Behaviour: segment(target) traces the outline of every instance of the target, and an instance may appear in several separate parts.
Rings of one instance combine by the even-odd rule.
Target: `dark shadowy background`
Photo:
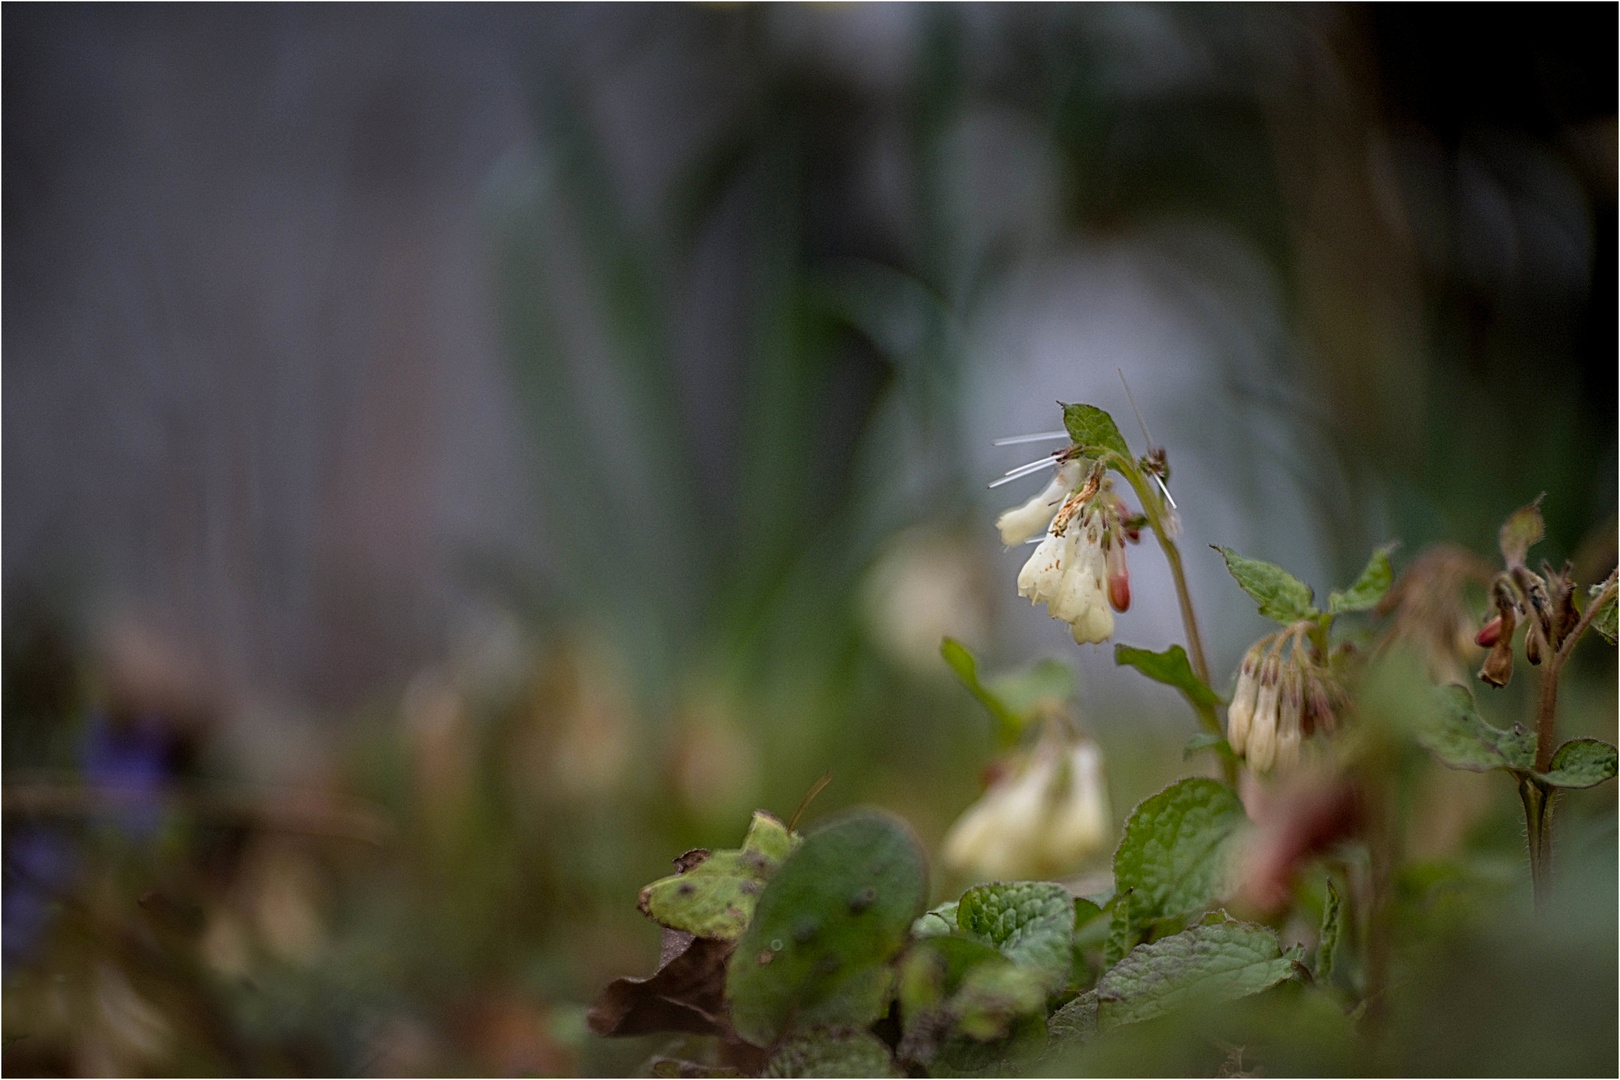
[[[1206,543],[1285,563],[1323,592],[1350,579],[1375,543],[1400,538],[1398,564],[1443,537],[1490,555],[1501,516],[1545,491],[1546,556],[1594,582],[1616,559],[1616,12],[1613,6],[872,6],[8,6],[3,15],[5,1067],[8,1072],[613,1073],[635,1068],[648,1047],[587,1039],[580,1008],[611,977],[652,967],[657,933],[633,908],[636,890],[686,847],[735,842],[755,805],[787,815],[822,771],[835,777],[810,815],[871,801],[906,815],[933,851],[993,752],[988,727],[936,657],[941,635],[963,638],[997,668],[1055,655],[1077,670],[1080,714],[1105,747],[1116,816],[1179,773],[1190,727],[1178,704],[1022,604],[990,522],[1034,481],[988,492],[984,482],[1045,448],[991,448],[992,438],[1059,427],[1055,400],[1098,403],[1144,448],[1118,369],[1171,463],[1194,593],[1222,674],[1262,627]],[[1512,791],[1498,776],[1437,779],[1449,824],[1413,823],[1439,865],[1508,867],[1470,950],[1412,970],[1411,1031],[1457,986],[1506,986],[1492,935],[1525,906]],[[1552,1070],[1614,1067],[1614,873],[1598,874],[1566,949],[1573,1006],[1548,1022],[1600,1025]],[[1511,1027],[1506,990],[1410,1059],[1410,1071],[1547,1070]],[[1181,635],[1163,560],[1144,546],[1118,639],[1159,649]],[[1614,654],[1578,657],[1565,730],[1615,738]],[[1568,799],[1571,842],[1614,858],[1613,786]],[[1497,696],[1497,723],[1523,715],[1523,685]]]

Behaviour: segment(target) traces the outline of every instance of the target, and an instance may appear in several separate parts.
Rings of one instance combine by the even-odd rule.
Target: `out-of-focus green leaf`
[[[1137,947],[1102,977],[1097,988],[1097,1027],[1100,1032],[1124,1024],[1146,1021],[1186,1004],[1228,1001],[1255,994],[1296,976],[1296,958],[1282,951],[1275,933],[1267,927],[1233,921],[1195,926],[1177,934]]]
[[[1106,411],[1088,404],[1064,404],[1063,409],[1065,427],[1074,443],[1086,451],[1111,450],[1127,460],[1131,458],[1129,449],[1112,418]]]
[[[768,1059],[760,1076],[767,1077],[887,1077],[897,1075],[888,1047],[868,1031],[832,1030],[821,1028],[789,1038]]]
[[[1046,999],[1050,985],[1043,970],[1016,965],[981,964],[968,971],[950,1005],[962,1034],[981,1042],[1003,1039],[1010,1033],[1020,1018],[1038,1015],[1044,1019]]]
[[[1570,788],[1585,788],[1594,786],[1616,776],[1617,768],[1617,749],[1612,745],[1594,738],[1580,738],[1564,743],[1554,754],[1548,772],[1536,774],[1539,779],[1552,786]]]
[[[1025,718],[984,685],[980,680],[977,661],[973,654],[957,641],[947,637],[941,642],[941,654],[964,687],[989,711],[997,723],[999,741],[1006,747],[1016,742],[1025,725]]]
[[[638,903],[641,910],[660,924],[701,937],[731,940],[743,934],[767,881],[800,840],[782,822],[764,811],[756,811],[741,849],[714,852],[681,873],[655,881],[643,889]]]
[[[1513,512],[1504,522],[1499,532],[1499,547],[1505,563],[1508,567],[1520,566],[1524,564],[1529,548],[1541,540],[1544,534],[1544,525],[1539,506],[1545,494],[1537,496],[1533,502]]]
[[[1499,769],[1531,771],[1535,763],[1535,736],[1518,725],[1506,732],[1485,722],[1476,711],[1472,693],[1465,687],[1454,684],[1433,689],[1430,707],[1416,716],[1418,741],[1449,767],[1471,771]]]
[[[1311,588],[1278,566],[1265,561],[1247,558],[1225,547],[1211,545],[1222,555],[1233,578],[1257,603],[1262,616],[1285,625],[1317,617],[1321,613],[1312,605],[1313,593]]]
[[[1072,965],[1071,945],[1075,918],[1073,897],[1062,886],[1044,882],[1018,882],[981,885],[970,889],[960,900],[957,916],[960,928],[989,942],[1017,965],[1037,971],[1053,986],[1065,981]]]
[[[1236,760],[1236,756],[1231,750],[1225,736],[1209,732],[1201,732],[1188,740],[1183,749],[1183,760],[1191,758],[1194,754],[1206,749],[1212,749],[1222,756]]]
[[[1231,787],[1209,778],[1185,778],[1141,803],[1128,819],[1113,865],[1117,887],[1132,890],[1130,906],[1133,923],[1138,925],[1202,908],[1225,893],[1234,841],[1247,820],[1241,801]]]
[[[924,938],[953,934],[957,929],[957,901],[950,901],[927,912],[913,923],[911,932],[913,937]]]
[[[986,689],[1009,710],[1026,722],[1047,708],[1062,705],[1074,696],[1074,676],[1070,666],[1057,659],[1044,658],[1026,667],[987,680]]]
[[[1102,908],[1094,902],[1083,897],[1076,897],[1073,902],[1074,906],[1074,917],[1073,928],[1077,931],[1103,915]]]
[[[727,993],[733,1025],[742,1038],[761,1047],[772,1044],[790,1024],[802,1030],[817,1026],[862,1028],[884,1015],[894,982],[889,962],[899,951],[914,920],[923,912],[926,896],[925,858],[908,826],[889,815],[866,810],[835,821],[810,834],[778,870],[759,899],[753,919],[740,939],[728,969]]]
[[[1115,664],[1121,666],[1132,666],[1150,679],[1176,688],[1195,706],[1213,707],[1223,704],[1222,699],[1192,671],[1188,657],[1182,646],[1174,644],[1162,652],[1157,653],[1117,642],[1114,653]]]
[[[1315,976],[1318,981],[1325,981],[1330,977],[1334,966],[1334,956],[1342,928],[1341,901],[1331,877],[1326,883],[1326,896],[1323,909],[1315,969]]]
[[[1389,556],[1396,546],[1393,542],[1376,549],[1356,582],[1343,591],[1331,591],[1329,598],[1329,611],[1337,614],[1372,609],[1383,597],[1394,580]]]
[[[1617,597],[1611,597],[1592,619],[1591,627],[1612,645],[1617,643]],[[1594,597],[1600,596],[1603,590],[1603,585],[1595,585],[1590,591],[1590,595]]]

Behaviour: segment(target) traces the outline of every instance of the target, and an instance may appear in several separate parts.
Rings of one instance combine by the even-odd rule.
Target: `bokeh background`
[[[942,634],[963,639],[995,670],[1056,656],[1076,671],[1078,716],[1103,745],[1116,817],[1179,774],[1192,723],[1180,704],[1021,602],[991,522],[1037,481],[987,491],[986,481],[1040,452],[991,440],[1060,427],[1056,400],[1098,403],[1145,449],[1121,375],[1155,444],[1168,447],[1194,595],[1222,678],[1263,626],[1206,543],[1281,562],[1324,592],[1351,579],[1374,544],[1399,538],[1397,566],[1443,537],[1490,555],[1501,516],[1546,491],[1547,557],[1597,581],[1616,552],[1616,10],[1612,7],[857,6],[21,7],[3,12],[4,1062],[8,1073],[614,1074],[636,1069],[651,1044],[588,1038],[582,1009],[609,978],[652,969],[659,935],[633,904],[683,849],[735,844],[755,806],[788,816],[819,775],[833,773],[805,820],[865,802],[905,815],[932,853],[995,753],[990,726],[937,657]],[[1501,777],[1437,773],[1411,826],[1422,855],[1478,888],[1411,933],[1463,935],[1409,979],[1410,1072],[1613,1069],[1616,959],[1614,786],[1568,797],[1558,823],[1587,878],[1549,944],[1529,931],[1518,803]],[[1157,650],[1181,637],[1163,559],[1144,546],[1118,639]],[[1589,646],[1572,668],[1564,731],[1616,737],[1614,652]],[[1566,963],[1568,993],[1526,1013],[1520,954]],[[1523,680],[1491,701],[1498,724],[1525,715]]]

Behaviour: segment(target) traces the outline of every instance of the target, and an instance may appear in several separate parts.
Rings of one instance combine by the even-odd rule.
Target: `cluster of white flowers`
[[[1044,528],[1046,534],[1018,576],[1018,593],[1036,603],[1045,603],[1050,616],[1070,624],[1075,643],[1101,643],[1113,636],[1113,610],[1125,611],[1130,604],[1129,573],[1125,555],[1127,509],[1111,488],[1111,481],[1096,471],[1086,477],[1089,461],[1076,457],[1063,462],[1047,488],[1025,503],[1003,513],[997,523],[1004,543],[1010,546],[1030,540]]]
[[[959,872],[988,881],[1059,876],[1077,870],[1086,857],[1103,849],[1112,838],[1110,814],[1099,747],[1085,738],[1066,745],[1049,737],[1004,773],[954,824],[943,843],[946,862]]]
[[[1335,723],[1333,684],[1297,644],[1286,659],[1282,653],[1280,635],[1258,641],[1245,655],[1228,712],[1228,742],[1234,752],[1245,757],[1249,767],[1257,773],[1293,769],[1299,762],[1304,738],[1315,729],[1331,730]]]

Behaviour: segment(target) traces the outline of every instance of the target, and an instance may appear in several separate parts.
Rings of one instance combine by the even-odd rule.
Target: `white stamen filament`
[[[993,445],[998,447],[1003,446],[1061,439],[1069,439],[1068,431],[1052,431],[1000,438],[993,441]]]
[[[987,486],[994,488],[1058,464],[1057,456],[1053,454],[1008,471],[1001,479],[992,482]]]

